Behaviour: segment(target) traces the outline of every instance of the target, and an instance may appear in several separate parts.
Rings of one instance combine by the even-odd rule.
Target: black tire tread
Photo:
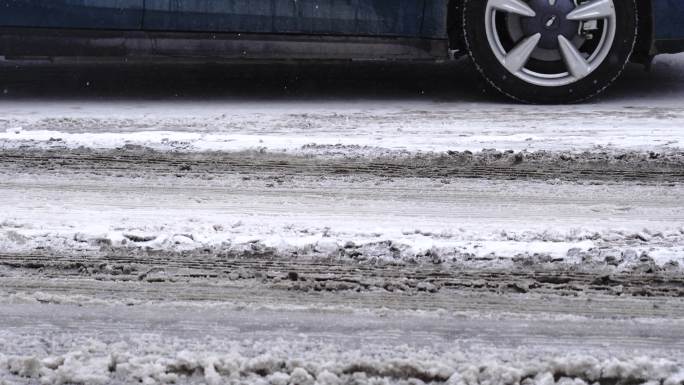
[[[537,100],[528,99],[509,93],[504,90],[494,81],[488,76],[487,72],[478,61],[471,48],[471,39],[469,38],[468,19],[467,14],[468,4],[472,1],[484,1],[482,0],[463,0],[462,7],[462,27],[463,38],[468,56],[475,67],[480,74],[487,83],[491,87],[501,94],[511,99],[522,103],[531,104],[552,104],[556,102],[550,103]],[[618,70],[615,76],[607,81],[604,86],[600,87],[593,93],[576,98],[568,98],[562,102],[571,104],[584,102],[594,98],[601,94],[607,89],[621,76],[630,60],[635,50],[638,34],[639,15],[637,8],[636,1],[632,0],[634,15],[635,13],[636,21],[634,28],[634,37],[628,57]]]

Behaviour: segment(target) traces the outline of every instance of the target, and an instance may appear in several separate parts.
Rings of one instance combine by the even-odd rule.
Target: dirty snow
[[[544,255],[575,265],[590,255],[598,261],[610,252],[623,257],[624,265],[634,264],[640,255],[649,255],[660,267],[670,262],[684,263],[684,206],[684,190],[678,187],[642,186],[633,183],[594,186],[563,183],[456,180],[448,184],[427,180],[352,182],[338,178],[329,178],[323,183],[313,178],[298,178],[266,189],[260,181],[250,182],[234,177],[221,177],[220,181],[183,181],[178,178],[153,180],[71,175],[67,183],[61,176],[40,176],[15,177],[1,184],[0,246],[5,253],[27,253],[46,248],[55,252],[143,249],[182,252],[208,248],[235,253],[250,250],[269,250],[286,258],[292,255],[319,257],[340,256],[352,245],[366,256],[389,260],[408,260],[428,254],[446,261],[482,260],[489,256],[508,259],[521,255]]]
[[[534,151],[539,150],[580,151],[597,147],[639,150],[665,150],[682,148],[684,141],[680,123],[684,116],[684,108],[677,107],[613,106],[555,107],[553,119],[549,120],[547,111],[540,107],[519,106],[511,107],[473,105],[466,107],[447,103],[421,102],[402,103],[402,107],[393,109],[376,102],[329,102],[313,103],[263,102],[256,107],[249,105],[198,102],[175,105],[152,103],[141,109],[132,104],[120,103],[99,106],[97,102],[85,112],[71,110],[78,102],[49,102],[36,111],[32,104],[5,102],[0,110],[12,119],[0,120],[0,147],[12,147],[24,145],[111,148],[135,145],[161,150],[216,151],[264,150],[276,152],[300,153],[310,146],[338,146],[359,147],[371,153],[383,150],[416,152],[477,151],[487,148]],[[96,113],[99,118],[89,118]]]
[[[679,384],[682,373],[681,351],[683,340],[677,340],[682,321],[656,320],[649,322],[595,318],[555,321],[530,319],[524,323],[510,319],[492,320],[477,317],[407,316],[394,320],[372,314],[354,315],[336,312],[325,313],[288,311],[209,311],[199,308],[91,307],[93,311],[71,306],[42,305],[53,309],[52,324],[68,323],[69,327],[54,329],[47,325],[33,326],[27,317],[41,317],[33,307],[14,305],[0,317],[7,327],[0,332],[5,353],[0,353],[0,374],[9,381],[50,383],[104,384],[133,381],[152,384],[175,383],[237,383],[350,384],[442,383],[451,384],[550,383],[583,383],[633,381]],[[174,313],[183,322],[167,322],[163,311]],[[159,321],[166,326],[153,334],[145,329]],[[555,340],[548,340],[549,335],[558,335]],[[122,331],[126,333],[126,339],[119,338]]]
[[[604,99],[578,106],[526,106],[496,102],[416,97],[364,98],[364,90],[347,97],[295,100],[206,97],[169,99],[92,97],[86,92],[68,97],[12,97],[17,88],[8,85],[0,109],[0,385],[29,384],[361,384],[520,384],[640,384],[683,385],[684,379],[684,290],[681,285],[684,262],[684,103],[684,62],[681,55],[660,57],[649,74],[633,69]]]
[[[646,90],[654,81],[660,84],[649,92],[639,91],[634,98],[614,96],[606,100],[578,106],[527,106],[487,102],[469,103],[405,100],[390,103],[375,100],[289,101],[225,101],[202,100],[128,102],[124,100],[106,101],[91,100],[87,102],[46,100],[39,103],[5,100],[0,107],[0,148],[25,145],[109,148],[136,145],[163,150],[214,151],[268,150],[277,152],[300,153],[305,146],[357,146],[372,154],[381,150],[402,151],[479,151],[485,148],[520,151],[581,151],[598,147],[647,151],[681,149],[684,145],[684,134],[681,129],[684,111],[681,101],[684,77],[681,73],[681,55],[658,57],[650,73],[640,73],[637,68],[628,74],[626,82],[634,82]]]
[[[32,378],[44,384],[113,384],[121,381],[148,384],[179,383],[201,383],[215,385],[232,383],[324,385],[351,384],[396,384],[441,383],[450,385],[519,383],[526,384],[561,384],[620,383],[624,381],[638,381],[645,384],[679,385],[684,378],[682,363],[676,358],[654,358],[645,356],[598,358],[594,355],[582,354],[561,355],[542,358],[523,358],[518,354],[509,353],[510,358],[502,359],[499,351],[496,357],[481,356],[456,350],[440,354],[420,353],[385,352],[390,358],[368,356],[362,350],[342,353],[319,347],[314,354],[301,358],[295,355],[307,350],[301,346],[285,346],[282,342],[266,345],[262,354],[253,357],[241,355],[240,350],[247,350],[248,341],[226,353],[187,351],[168,352],[157,346],[148,346],[145,353],[132,353],[127,343],[107,345],[97,341],[90,341],[82,349],[52,356],[12,356],[0,355],[0,375],[11,378],[3,383],[12,384]],[[321,350],[327,350],[324,358],[320,358]]]

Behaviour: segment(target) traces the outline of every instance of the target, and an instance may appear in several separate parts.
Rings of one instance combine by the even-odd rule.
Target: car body
[[[86,56],[140,59],[159,58],[210,60],[444,60],[466,52],[463,34],[463,0],[0,0],[0,55],[8,59],[80,57]],[[632,57],[633,61],[647,62],[656,54],[684,51],[684,0],[634,0],[638,10],[638,35]]]

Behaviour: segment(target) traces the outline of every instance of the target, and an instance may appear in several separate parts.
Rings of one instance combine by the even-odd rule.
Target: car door
[[[653,9],[655,17],[655,33],[657,39],[680,39],[684,38],[684,2],[681,0],[654,0],[653,5]]]
[[[297,0],[301,5],[301,16],[304,27],[314,33],[369,36],[399,36],[414,37],[420,35],[424,6],[424,0]]]
[[[144,30],[267,33],[360,35],[417,36],[420,32],[424,0],[146,0],[145,9]]]
[[[278,10],[278,6],[282,6],[281,12],[290,12],[290,21],[294,29],[296,25],[293,19],[295,15],[293,9],[285,6],[289,3],[297,0],[146,0],[143,28],[147,30],[166,31],[183,31],[226,32],[263,33],[276,32],[274,25],[274,16]]]
[[[0,26],[9,27],[61,28],[84,29],[111,29],[134,30],[140,29],[142,25],[143,9],[144,0],[0,0]]]

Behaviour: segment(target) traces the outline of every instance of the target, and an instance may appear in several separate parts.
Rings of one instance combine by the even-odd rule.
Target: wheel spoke
[[[537,46],[541,38],[541,34],[538,33],[525,39],[510,51],[505,57],[503,63],[506,69],[513,73],[517,72],[524,67],[533,52]]]
[[[536,12],[528,5],[524,1],[520,0],[490,0],[490,6],[497,10],[517,14],[522,16],[531,17],[536,16]]]
[[[582,4],[567,15],[567,20],[578,21],[582,21],[603,19],[615,16],[615,10],[613,0],[593,0],[589,2]]]
[[[581,79],[587,76],[591,71],[589,64],[577,48],[566,38],[562,35],[558,36],[561,53],[570,73],[577,79]]]

